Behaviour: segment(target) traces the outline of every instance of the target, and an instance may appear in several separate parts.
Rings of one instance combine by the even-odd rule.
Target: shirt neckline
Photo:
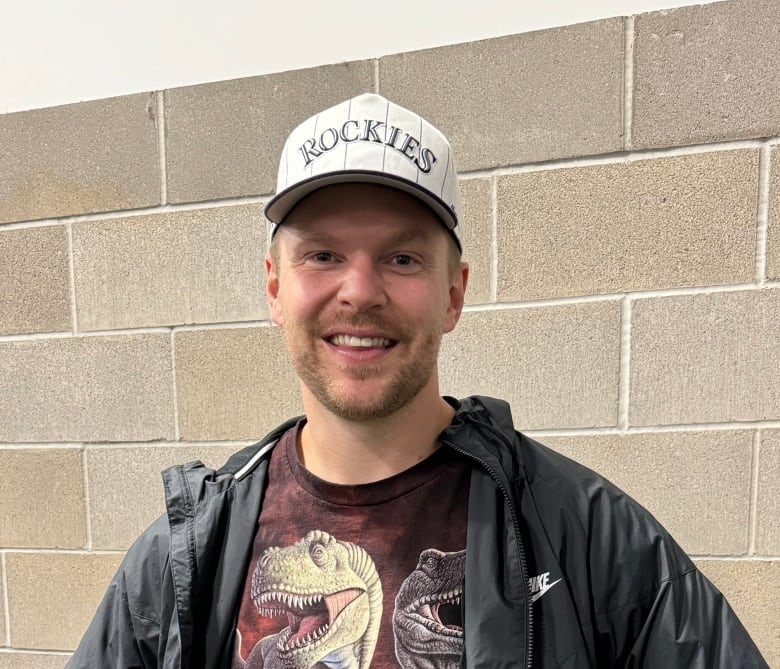
[[[351,506],[365,506],[386,503],[416,490],[430,483],[456,466],[456,461],[451,452],[445,447],[440,447],[429,456],[405,470],[388,478],[365,484],[336,484],[317,477],[303,466],[298,458],[297,445],[299,434],[305,422],[305,417],[281,436],[280,442],[289,471],[298,484],[307,492],[316,498],[331,504]]]

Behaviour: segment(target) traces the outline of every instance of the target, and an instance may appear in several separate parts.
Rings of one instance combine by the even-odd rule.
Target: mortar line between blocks
[[[374,92],[378,94],[380,93],[380,76],[379,67],[380,59],[376,57],[373,61],[373,78]]]
[[[83,481],[84,491],[85,526],[86,547],[88,551],[92,550],[93,546],[91,524],[91,500],[89,484],[88,463],[87,450],[82,447],[81,456]]]
[[[522,425],[518,426],[524,434],[534,437],[563,437],[586,436],[617,435],[623,436],[635,434],[654,434],[684,432],[727,431],[739,431],[761,429],[775,429],[780,428],[780,420],[768,420],[764,421],[711,423],[699,423],[641,426],[631,426],[626,429],[622,429],[617,426],[593,427],[575,427],[523,429]]]
[[[76,444],[57,442],[0,442],[0,450],[33,450],[37,449],[88,450],[117,450],[127,448],[154,448],[165,447],[176,448],[222,446],[230,446],[238,449],[258,443],[258,439],[194,440],[181,440],[175,441],[171,440],[131,441],[106,441],[87,443],[83,442]]]
[[[109,555],[122,556],[126,554],[126,550],[108,549],[97,549],[90,551],[83,549],[60,549],[44,547],[36,548],[12,548],[0,549],[0,553],[22,555],[82,555],[86,556],[103,555]]]
[[[66,332],[60,332],[38,333],[19,335],[0,335],[0,344],[5,343],[32,341],[42,341],[56,339],[67,339],[73,337],[73,331],[68,331]]]
[[[57,225],[62,225],[63,221],[60,219],[42,219],[38,220],[0,224],[0,232],[22,229],[27,229],[43,227],[49,227]]]
[[[598,295],[594,296],[583,296],[571,298],[555,298],[534,300],[515,302],[500,302],[466,305],[463,310],[465,312],[474,312],[512,310],[518,310],[584,304],[598,302],[615,302],[620,299],[620,295]]]
[[[4,627],[5,627],[4,633],[5,645],[10,647],[11,643],[10,626],[11,628],[8,588],[8,574],[5,551],[0,551],[0,567],[2,567],[3,609],[5,613]]]
[[[624,80],[623,101],[623,145],[625,150],[631,150],[632,143],[633,101],[634,49],[635,19],[633,15],[624,19],[624,61],[623,76]]]
[[[770,146],[764,145],[759,152],[759,176],[757,222],[756,235],[755,280],[761,287],[766,284],[767,239],[768,233],[770,176]]]
[[[231,329],[250,328],[274,327],[274,323],[270,320],[246,321],[238,321],[219,323],[209,323],[186,325],[173,326],[173,332],[199,331],[206,330]]]
[[[690,554],[689,557],[694,560],[703,560],[727,562],[780,562],[780,556],[764,555],[716,555],[694,554]]]
[[[53,218],[7,223],[0,223],[0,231],[50,226],[65,223],[94,222],[162,213],[172,213],[196,210],[255,204],[263,204],[270,198],[272,194],[257,194],[259,195],[233,196],[201,201],[177,203],[171,203],[134,208],[68,215]]]
[[[74,336],[79,334],[77,315],[77,303],[75,275],[75,266],[73,248],[73,238],[72,223],[68,222],[65,225],[67,244],[68,263],[69,271],[70,305],[71,317],[72,321],[71,326],[71,331]]]
[[[269,321],[246,321],[242,322],[208,323],[193,325],[185,325],[150,327],[124,328],[112,330],[83,331],[78,333],[77,338],[84,339],[89,338],[115,336],[147,334],[159,334],[175,332],[210,330],[251,328],[272,327],[273,323]],[[0,335],[0,344],[6,343],[75,338],[72,332],[51,332],[47,333],[21,334],[17,335]]]
[[[618,409],[618,427],[623,430],[627,430],[629,426],[630,373],[630,348],[632,304],[630,298],[624,297],[621,303],[620,330],[619,355]]]
[[[766,139],[747,139],[745,140],[731,140],[701,144],[663,148],[635,149],[577,157],[557,158],[497,167],[478,168],[459,172],[461,178],[476,178],[496,175],[500,176],[560,169],[595,166],[673,157],[742,149],[759,149],[768,144]]]
[[[172,326],[159,326],[145,327],[144,326],[133,328],[122,328],[103,330],[97,330],[78,333],[81,338],[97,337],[144,334],[157,334],[171,332]]]
[[[156,95],[157,113],[158,120],[157,129],[159,160],[160,170],[161,204],[166,205],[168,201],[167,186],[167,162],[165,122],[164,95],[164,91],[157,91]]]
[[[173,413],[174,423],[174,440],[178,442],[180,437],[179,422],[178,401],[176,377],[175,337],[175,333],[173,330],[170,335],[171,349],[171,364],[172,386]]]
[[[625,293],[607,293],[587,295],[543,298],[491,303],[474,304],[466,306],[463,311],[486,311],[506,309],[518,309],[588,303],[606,301],[617,301],[627,297],[633,301],[654,298],[683,297],[735,292],[756,292],[763,289],[754,282],[749,283],[707,286],[697,286],[677,288],[639,290]],[[767,282],[765,287],[780,287],[780,282]]]
[[[748,534],[748,554],[753,555],[756,551],[756,536],[758,524],[758,507],[759,465],[761,438],[762,434],[760,429],[755,431],[752,447],[750,469]]]
[[[497,303],[498,264],[498,255],[499,251],[498,244],[498,238],[497,203],[498,199],[497,186],[498,177],[494,175],[491,179],[491,266],[490,289],[490,296],[489,298],[492,303]]]
[[[60,656],[68,659],[72,654],[72,651],[64,651],[56,649],[46,650],[48,649],[37,649],[18,647],[9,647],[5,648],[0,648],[0,655],[29,655]]]
[[[7,450],[26,450],[45,449],[80,450],[84,447],[84,443],[52,442],[39,441],[33,442],[4,442],[0,441],[0,449]]]
[[[127,328],[112,330],[89,331],[87,332],[82,331],[77,333],[66,332],[37,333],[21,335],[6,335],[0,336],[0,343],[13,342],[38,341],[58,339],[69,339],[73,338],[84,339],[97,337],[165,333],[172,331],[170,327],[160,327],[156,328],[140,327],[138,328]]]

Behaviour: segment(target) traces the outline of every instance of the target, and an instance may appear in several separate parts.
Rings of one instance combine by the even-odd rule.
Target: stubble
[[[380,318],[354,315],[346,319],[339,319],[336,329],[347,331],[358,328],[365,328],[380,332],[395,340],[405,354],[394,369],[388,370],[387,363],[377,365],[363,364],[340,364],[336,367],[321,343],[324,329],[320,324],[309,321],[285,327],[285,340],[289,355],[302,382],[322,406],[335,415],[347,420],[359,422],[387,417],[397,412],[413,400],[428,383],[435,371],[441,339],[441,329],[430,328],[426,333],[415,332],[410,328],[389,324]],[[387,380],[378,390],[368,390],[368,383],[384,375]],[[330,332],[335,329],[331,323]]]

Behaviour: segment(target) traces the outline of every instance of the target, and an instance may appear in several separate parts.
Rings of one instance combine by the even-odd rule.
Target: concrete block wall
[[[0,669],[63,667],[129,542],[162,510],[160,469],[195,457],[217,466],[233,451],[300,410],[295,378],[263,302],[264,202],[274,188],[277,157],[287,130],[317,110],[363,91],[377,91],[425,115],[452,138],[462,176],[466,256],[473,266],[468,306],[459,327],[443,344],[443,391],[453,395],[488,393],[510,399],[519,428],[605,474],[652,510],[728,597],[774,667],[780,668],[780,248],[780,9],[776,0],[732,0],[708,5],[607,20],[361,61],[0,116],[0,508]]]

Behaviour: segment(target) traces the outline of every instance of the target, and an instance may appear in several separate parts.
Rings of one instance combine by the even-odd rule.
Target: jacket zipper
[[[448,440],[442,440],[443,443],[459,453],[477,462],[486,470],[502,492],[510,512],[517,539],[518,555],[521,567],[522,586],[527,594],[528,574],[527,565],[518,518],[507,489],[492,467],[481,458],[465,450]],[[527,606],[526,629],[526,669],[532,669],[533,659],[533,605],[531,599],[526,596]],[[487,424],[480,421],[472,420],[476,423],[492,432],[502,441],[506,441],[503,436]]]

